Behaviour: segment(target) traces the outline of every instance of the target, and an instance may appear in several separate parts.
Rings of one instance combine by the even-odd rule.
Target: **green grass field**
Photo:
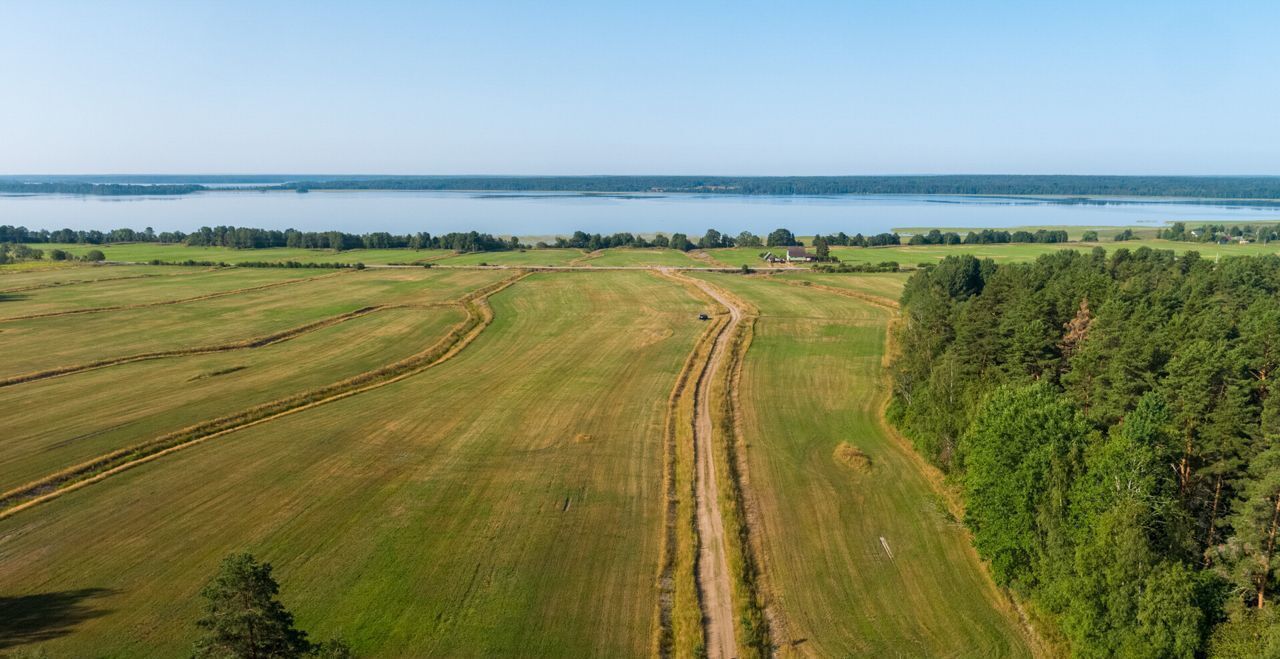
[[[885,261],[896,261],[906,268],[920,263],[936,261],[954,254],[970,254],[979,258],[991,258],[999,262],[1015,262],[1032,260],[1042,254],[1050,253],[1063,249],[1090,250],[1099,246],[1110,252],[1119,248],[1134,250],[1145,246],[1153,249],[1172,250],[1179,254],[1195,250],[1208,259],[1236,255],[1280,254],[1280,244],[1263,244],[1259,243],[1219,245],[1215,243],[1197,243],[1151,239],[1119,242],[1105,240],[1095,243],[1025,244],[933,246],[903,246],[872,248],[832,247],[830,252],[843,262],[858,263],[877,263]]]
[[[751,495],[755,498],[765,586],[783,623],[773,641],[802,654],[818,656],[1028,656],[1015,620],[1001,610],[997,593],[970,549],[964,527],[951,518],[906,448],[890,439],[878,419],[883,401],[881,369],[888,312],[872,304],[767,278],[702,274],[760,309],[754,337],[746,357],[740,393]],[[835,450],[844,441],[868,454],[872,467],[864,472],[836,460]]]
[[[660,249],[656,248],[634,249],[616,248],[602,250],[579,261],[580,265],[623,267],[649,266],[692,267],[703,267],[708,265],[703,261],[690,257],[687,253],[672,249]]]
[[[535,275],[494,298],[495,322],[456,358],[408,380],[195,446],[0,521],[0,592],[15,596],[74,592],[97,593],[81,604],[98,612],[42,646],[53,655],[172,655],[186,652],[197,610],[195,595],[223,554],[242,547],[276,564],[287,601],[303,625],[321,636],[341,634],[361,653],[383,655],[431,654],[444,656],[510,654],[629,656],[645,653],[651,644],[660,540],[662,431],[667,393],[701,326],[691,319],[702,306],[682,289],[645,272]],[[88,404],[58,437],[119,423],[107,395]],[[337,346],[304,360],[308,340],[323,342],[319,333],[275,347],[303,361],[282,368],[319,370]],[[144,424],[170,418],[194,392],[160,399],[170,412],[123,410]],[[194,359],[146,368],[173,369],[172,379],[216,366]],[[106,369],[41,383],[85,392],[94,386],[74,379],[106,376]],[[219,405],[240,404],[246,392],[227,386]],[[283,373],[256,385],[271,390],[289,378]],[[401,338],[414,345],[429,328],[417,327]],[[266,362],[221,378],[246,379]]]
[[[744,247],[703,250],[685,253],[674,250],[614,248],[591,253],[575,249],[539,249],[461,254],[443,250],[412,250],[402,249],[329,251],[282,248],[244,250],[152,244],[122,244],[105,246],[65,245],[33,245],[42,249],[60,248],[79,256],[92,249],[101,249],[110,261],[144,263],[155,259],[177,263],[186,260],[238,263],[254,261],[320,263],[335,262],[374,265],[410,265],[536,267],[540,266],[707,267],[739,268],[743,265],[758,269],[770,267],[761,261],[760,254],[780,248]],[[1229,244],[1178,242],[1150,238],[1121,242],[1105,238],[1098,243],[1026,244],[932,246],[898,246],[873,248],[831,247],[832,255],[847,263],[878,263],[895,260],[905,269],[936,261],[953,254],[969,254],[1002,262],[1025,261],[1063,249],[1090,250],[1099,246],[1110,251],[1122,247],[1132,250],[1144,247],[1172,250],[1178,253],[1196,251],[1206,258],[1280,253],[1280,244]],[[16,285],[10,277],[21,276],[57,278],[81,269],[43,261],[0,266],[0,291]]]
[[[0,274],[7,297],[0,305],[0,402],[7,428],[0,446],[0,495],[40,481],[55,497],[0,516],[0,593],[41,610],[0,647],[54,656],[171,656],[185,654],[196,634],[197,594],[224,555],[246,549],[275,565],[284,600],[314,637],[341,636],[363,656],[631,656],[652,654],[660,636],[665,542],[675,543],[675,648],[692,653],[699,641],[689,531],[668,529],[667,509],[688,520],[693,398],[677,384],[709,354],[708,325],[695,317],[716,307],[687,280],[650,271],[539,272],[521,278],[519,269],[429,269],[304,270],[82,265]],[[879,368],[890,311],[873,300],[897,298],[907,275],[789,272],[757,277],[698,273],[759,309],[737,396],[745,446],[752,546],[780,652],[819,655],[1026,655],[1025,641],[918,465],[877,423],[883,392]],[[362,376],[374,383],[338,398],[320,398],[152,456],[147,443]],[[665,266],[706,262],[672,250],[608,250],[582,265]],[[375,374],[475,326],[444,360],[395,379]],[[125,470],[63,483],[57,476],[129,451]],[[865,450],[875,466],[864,475],[833,459],[843,441]],[[571,261],[585,256],[577,250],[506,252],[515,267],[532,255]],[[488,299],[486,321],[474,326],[474,294],[514,280]],[[677,459],[670,492],[664,463]]]
[[[455,254],[436,260],[435,263],[445,266],[470,266],[483,265],[506,266],[560,266],[585,257],[587,252],[575,249],[531,249],[533,250]]]
[[[169,350],[248,339],[281,331],[376,304],[432,304],[456,298],[468,291],[503,277],[501,271],[398,269],[394,270],[341,271],[329,276],[318,270],[266,270],[303,277],[295,283],[185,303],[0,322],[0,334],[8,353],[0,365],[0,378],[76,364],[158,350]],[[0,302],[5,318],[20,317],[33,298]],[[217,280],[222,292],[238,277],[245,276],[256,283],[259,269],[228,270],[229,281]],[[50,291],[88,290],[99,285],[93,284]],[[134,284],[143,290],[154,281],[145,278]],[[196,296],[207,291],[200,289],[186,292]],[[156,267],[163,273],[168,267]]]

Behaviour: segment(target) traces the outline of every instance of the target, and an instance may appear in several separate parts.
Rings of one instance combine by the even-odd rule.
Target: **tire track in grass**
[[[262,285],[212,293],[186,298],[145,303],[79,309],[23,315],[4,318],[0,318],[0,323],[63,316],[90,314],[164,306],[200,301],[294,284],[308,282],[343,275],[345,270],[312,277],[291,279]]]
[[[438,341],[415,355],[332,384],[253,407],[235,414],[203,422],[134,446],[114,451],[0,494],[0,520],[67,493],[182,449],[256,425],[385,386],[417,374],[452,358],[472,342],[492,323],[493,313],[487,302],[488,297],[503,290],[529,274],[523,273],[472,291],[458,302],[468,316]]]

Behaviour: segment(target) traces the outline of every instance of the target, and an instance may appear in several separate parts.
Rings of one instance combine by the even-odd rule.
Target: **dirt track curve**
[[[713,287],[695,279],[696,286],[730,311],[730,320],[719,333],[696,384],[694,437],[696,518],[699,538],[697,575],[705,626],[707,656],[711,659],[729,659],[738,655],[734,632],[731,580],[726,556],[724,523],[719,510],[719,486],[715,469],[711,396],[712,383],[719,372],[742,314],[740,309]]]

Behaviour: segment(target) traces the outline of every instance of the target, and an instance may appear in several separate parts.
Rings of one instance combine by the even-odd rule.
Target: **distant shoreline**
[[[558,193],[580,195],[625,195],[682,194],[764,196],[914,195],[978,197],[1015,200],[1026,198],[1062,200],[1071,203],[1098,203],[1098,198],[1124,198],[1140,200],[1176,200],[1186,203],[1247,203],[1251,205],[1280,204],[1280,176],[1150,176],[988,175],[782,177],[662,176],[550,176],[526,177],[498,176],[346,177],[271,175],[198,175],[32,176],[0,176],[0,193],[72,194],[104,196],[177,196],[210,191],[386,191],[461,192],[477,194],[529,193]]]

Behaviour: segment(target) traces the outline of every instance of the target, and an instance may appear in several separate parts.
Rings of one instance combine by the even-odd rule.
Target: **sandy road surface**
[[[713,287],[701,281],[694,281],[699,288],[730,311],[730,320],[720,332],[696,384],[694,441],[695,445],[695,481],[696,515],[699,538],[697,574],[703,612],[708,656],[712,659],[727,659],[738,655],[734,632],[731,584],[725,549],[725,530],[719,507],[719,487],[715,468],[711,406],[711,384],[719,373],[730,345],[730,340],[742,316],[741,310]]]

